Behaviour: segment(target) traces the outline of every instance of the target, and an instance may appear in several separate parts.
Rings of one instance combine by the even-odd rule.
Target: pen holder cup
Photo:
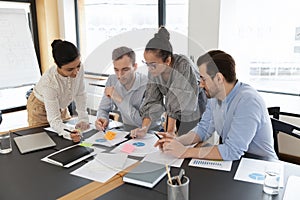
[[[189,198],[189,179],[187,176],[183,176],[181,180],[179,181],[181,182],[179,185],[178,180],[178,179],[176,176],[171,178],[172,182],[172,185],[168,179],[167,181],[168,199],[169,200],[188,200]]]

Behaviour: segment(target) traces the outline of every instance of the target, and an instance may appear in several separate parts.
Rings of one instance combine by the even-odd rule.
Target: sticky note
[[[116,134],[116,133],[112,131],[108,131],[104,136],[105,139],[109,140],[113,140],[115,138]]]
[[[83,142],[79,145],[86,147],[90,147],[94,144],[91,143]]]
[[[134,151],[135,150],[135,146],[131,144],[126,144],[122,147],[121,151],[125,152],[126,153],[130,153]]]

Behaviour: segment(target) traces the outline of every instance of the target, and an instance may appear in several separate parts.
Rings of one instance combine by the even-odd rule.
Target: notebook
[[[91,156],[96,155],[94,154],[93,153],[94,149],[89,147],[82,146],[78,144],[63,149],[47,156],[45,161],[56,165],[62,166],[67,168]]]
[[[164,165],[147,161],[144,161],[136,167],[134,168],[128,173],[123,177],[123,181],[129,183],[135,184],[143,186],[150,188],[152,188],[167,174],[166,169]]]
[[[41,132],[39,133],[38,133],[26,135],[15,137],[14,140],[18,148],[21,153],[22,154],[38,150],[51,147],[56,146],[56,144],[46,132]]]

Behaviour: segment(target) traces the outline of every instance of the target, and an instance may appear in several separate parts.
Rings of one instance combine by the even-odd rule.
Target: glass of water
[[[6,154],[11,152],[12,151],[12,147],[11,142],[10,132],[6,132],[4,133],[0,133],[0,153],[2,154]]]
[[[269,166],[265,168],[265,177],[264,181],[263,190],[264,192],[271,195],[275,195],[279,193],[279,186],[280,178],[281,168],[276,166]]]

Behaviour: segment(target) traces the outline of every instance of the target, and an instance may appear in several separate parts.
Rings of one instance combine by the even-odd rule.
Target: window
[[[299,101],[299,97],[295,98],[300,92],[299,82],[300,82],[300,24],[299,22],[300,14],[299,10],[300,6],[300,2],[296,0],[266,0],[262,1],[256,0],[247,0],[239,1],[232,0],[228,1],[221,1],[220,26],[220,48],[233,55],[236,61],[237,67],[237,73],[239,80],[250,84],[260,91],[277,93],[282,94],[276,97],[263,94],[266,98],[267,105],[278,103],[281,107],[288,102],[291,104],[282,111],[295,112],[294,108],[300,108]],[[279,99],[284,99],[284,101],[279,101]]]
[[[113,71],[111,60],[111,53],[114,48],[124,45],[133,48],[137,55],[137,62],[139,66],[142,66],[143,53],[146,43],[153,35],[157,31],[158,23],[158,0],[153,0],[78,0],[80,43],[81,53],[84,60],[86,60],[86,71],[90,72],[111,74]],[[167,28],[172,31],[176,31],[180,34],[187,35],[188,13],[188,1],[182,0],[168,0],[166,3],[166,18]],[[98,64],[95,63],[95,58],[98,57],[97,60]],[[146,68],[141,71],[148,71]],[[103,66],[99,67],[100,62]],[[186,45],[185,49],[187,49],[187,40]]]

